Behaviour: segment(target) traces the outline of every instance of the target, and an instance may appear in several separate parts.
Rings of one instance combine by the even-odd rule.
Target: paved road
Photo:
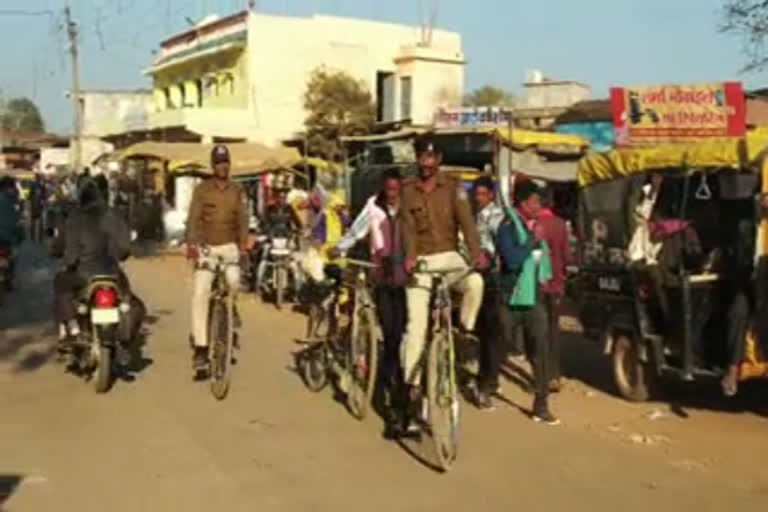
[[[574,380],[553,404],[565,424],[556,428],[534,425],[514,404],[527,408],[530,400],[510,382],[504,385],[510,404],[488,414],[464,408],[461,454],[454,471],[445,475],[433,472],[399,446],[381,439],[378,419],[357,423],[328,393],[310,394],[292,370],[293,339],[302,331],[303,319],[295,313],[278,313],[248,297],[243,299],[244,341],[230,396],[222,404],[214,400],[204,385],[191,382],[187,336],[190,272],[181,259],[172,257],[132,261],[129,270],[135,287],[146,300],[154,317],[145,353],[147,365],[134,382],[118,382],[110,393],[100,396],[50,359],[51,332],[48,325],[50,272],[45,258],[27,246],[21,288],[0,311],[0,508],[11,512],[64,511],[282,511],[457,511],[471,509],[601,511],[694,510],[733,511],[764,510],[768,499],[768,476],[761,455],[768,446],[768,420],[753,413],[719,413],[698,407],[687,410],[688,419],[672,416],[659,404],[630,405],[606,395],[593,375]],[[604,373],[601,364],[589,362],[578,367]],[[654,410],[661,419],[654,421],[645,416]],[[415,445],[414,450],[429,457],[429,451]]]

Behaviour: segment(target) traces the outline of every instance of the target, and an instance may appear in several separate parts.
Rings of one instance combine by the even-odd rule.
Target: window
[[[205,99],[212,98],[218,95],[218,79],[214,76],[208,76],[205,80]]]
[[[227,72],[223,74],[220,82],[222,90],[229,94],[234,94],[234,78],[233,73]]]
[[[400,82],[400,91],[401,95],[400,100],[400,120],[406,120],[411,119],[412,113],[412,77],[401,77]]]
[[[172,109],[174,108],[173,99],[172,101],[171,91],[169,87],[167,87],[163,89],[163,93],[165,98],[165,105],[166,109]]]
[[[195,82],[196,93],[197,97],[197,107],[199,108],[203,106],[203,83],[201,79],[197,79]]]
[[[180,101],[180,107],[182,108],[186,106],[186,90],[184,83],[181,83],[177,85]]]
[[[395,101],[394,94],[395,78],[394,73],[377,71],[376,93],[377,121],[390,122],[395,120]]]

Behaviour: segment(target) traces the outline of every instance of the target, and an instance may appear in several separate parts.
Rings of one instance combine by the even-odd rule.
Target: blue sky
[[[593,97],[604,97],[610,85],[669,82],[687,82],[740,79],[749,87],[766,85],[765,73],[738,75],[743,60],[738,39],[717,33],[719,0],[440,0],[437,26],[461,32],[468,61],[466,88],[471,89],[487,83],[518,91],[527,70],[539,69],[552,78],[581,80],[593,86]],[[246,0],[71,0],[75,18],[83,29],[81,73],[84,88],[117,88],[145,86],[147,82],[141,72],[151,60],[151,51],[165,35],[186,27],[185,17],[198,18],[205,10],[228,13],[246,4]],[[65,0],[0,0],[0,9],[55,10],[54,16],[20,17],[0,15],[0,93],[5,99],[22,94],[36,97],[51,131],[68,132],[72,116],[63,94],[70,84],[70,70],[64,33],[55,27],[62,22],[61,8]],[[296,15],[318,13],[369,18],[402,23],[419,24],[421,0],[256,0],[260,11]]]

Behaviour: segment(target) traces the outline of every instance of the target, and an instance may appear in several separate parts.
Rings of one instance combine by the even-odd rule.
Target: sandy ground
[[[429,444],[408,446],[417,455],[381,438],[381,422],[375,415],[362,423],[354,420],[327,390],[315,395],[306,390],[293,370],[294,339],[303,331],[303,317],[293,312],[278,312],[247,295],[242,298],[243,342],[231,392],[225,402],[214,401],[205,384],[192,382],[187,337],[191,283],[189,268],[177,257],[136,259],[127,266],[135,288],[146,301],[152,314],[144,353],[145,367],[132,382],[118,381],[107,395],[96,395],[89,384],[67,373],[51,356],[50,264],[36,249],[24,248],[18,288],[0,309],[0,509],[7,511],[146,511],[277,510],[458,511],[472,508],[534,511],[765,510],[768,505],[768,472],[764,463],[768,440],[768,418],[759,411],[765,387],[748,388],[746,397],[730,402],[717,398],[713,383],[675,389],[658,402],[631,405],[615,397],[606,361],[595,347],[575,336],[568,336],[564,367],[569,376],[564,392],[553,399],[553,408],[564,422],[559,428],[535,425],[524,414],[531,400],[512,379],[503,384],[504,399],[494,413],[481,413],[464,404],[459,461],[449,474],[438,474],[418,460],[431,458]]]

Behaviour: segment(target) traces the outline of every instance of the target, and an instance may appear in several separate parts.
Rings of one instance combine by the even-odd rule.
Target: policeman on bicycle
[[[195,187],[186,225],[187,257],[196,260],[192,300],[192,338],[194,350],[193,361],[196,371],[207,368],[208,352],[207,325],[210,293],[216,264],[220,260],[226,267],[226,277],[230,293],[236,293],[240,283],[239,259],[241,250],[246,250],[248,230],[247,200],[242,188],[230,180],[231,159],[228,148],[223,145],[216,145],[211,152],[211,165],[214,176]]]
[[[458,179],[439,172],[443,154],[434,140],[427,136],[417,140],[416,149],[420,173],[418,177],[407,180],[403,183],[402,198],[403,233],[406,256],[405,262],[406,270],[413,275],[406,292],[407,298],[408,318],[405,337],[401,346],[401,361],[404,377],[408,388],[407,397],[411,404],[411,417],[421,399],[419,383],[419,365],[427,338],[428,316],[430,297],[430,275],[418,271],[417,260],[425,265],[430,271],[469,269],[469,265],[459,251],[459,230],[463,235],[474,267],[481,268],[487,266],[487,259],[481,248],[478,232],[472,214],[467,194]],[[463,295],[460,310],[460,329],[466,334],[472,334],[483,297],[483,280],[479,273],[472,273],[457,282],[449,274],[448,279],[452,286]]]

